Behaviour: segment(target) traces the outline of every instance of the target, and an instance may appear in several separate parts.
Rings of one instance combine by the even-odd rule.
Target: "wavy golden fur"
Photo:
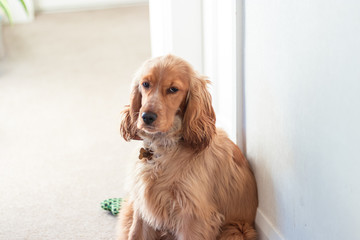
[[[257,196],[256,182],[248,163],[239,149],[227,136],[222,130],[216,129],[215,124],[215,115],[211,101],[211,96],[207,89],[208,80],[194,71],[190,65],[182,59],[171,55],[167,55],[146,61],[134,78],[130,104],[123,112],[123,117],[120,128],[121,133],[125,140],[142,139],[145,148],[150,150],[153,155],[151,159],[143,158],[137,160],[128,198],[120,212],[119,240],[147,239],[212,240],[218,239],[225,240],[235,239],[242,240],[249,240],[256,239],[256,233],[253,227],[258,203]]]

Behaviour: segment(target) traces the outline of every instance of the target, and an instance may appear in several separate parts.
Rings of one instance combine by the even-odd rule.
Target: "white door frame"
[[[149,0],[150,22],[151,44],[152,56],[154,57],[171,53],[186,59],[194,66],[197,71],[202,72],[203,70],[203,55],[202,46],[203,42],[202,35],[202,0]]]
[[[217,116],[217,126],[226,130],[230,138],[238,144],[243,151],[245,151],[242,91],[242,42],[241,29],[242,25],[241,16],[237,18],[237,12],[242,9],[239,1],[233,0],[222,1],[218,0],[149,0],[150,18],[150,24],[152,55],[157,56],[172,53],[182,57],[187,60],[194,66],[196,70],[208,76],[213,83],[211,90],[213,98],[213,103]]]

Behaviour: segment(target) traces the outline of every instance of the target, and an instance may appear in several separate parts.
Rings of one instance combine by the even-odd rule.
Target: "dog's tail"
[[[226,224],[221,228],[221,232],[217,240],[256,240],[257,238],[257,234],[253,226],[250,224],[246,222],[242,221],[235,221]]]

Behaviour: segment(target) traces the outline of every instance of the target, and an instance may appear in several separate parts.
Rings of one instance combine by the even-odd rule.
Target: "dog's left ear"
[[[216,132],[216,125],[215,127],[216,118],[214,110],[212,106],[212,101],[210,93],[207,89],[207,85],[209,82],[206,78],[197,74],[193,74],[195,75],[190,79],[190,86],[188,94],[187,99],[183,121],[183,134],[184,142],[188,145],[192,147],[196,152],[199,152],[207,147]]]

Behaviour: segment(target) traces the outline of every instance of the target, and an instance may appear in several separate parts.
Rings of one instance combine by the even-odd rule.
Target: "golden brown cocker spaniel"
[[[123,240],[152,239],[204,240],[227,239],[256,239],[256,233],[253,226],[258,204],[256,182],[248,163],[237,146],[230,140],[224,132],[215,127],[215,115],[207,88],[208,80],[194,71],[186,61],[171,54],[146,61],[137,73],[134,79],[130,105],[124,110],[120,128],[122,136],[127,140],[142,139],[144,146],[137,161],[130,192],[120,214],[119,239]]]

